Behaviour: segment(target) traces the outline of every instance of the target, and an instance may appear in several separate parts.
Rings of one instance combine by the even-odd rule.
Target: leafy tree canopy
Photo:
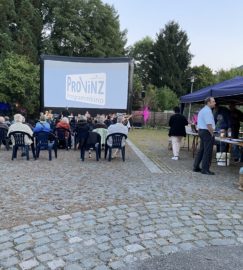
[[[11,103],[13,105],[18,104],[19,107],[27,109],[28,113],[32,114],[38,111],[39,105],[39,82],[38,78],[39,71],[39,67],[30,62],[27,57],[18,55],[13,53],[9,53],[5,59],[1,62],[0,67],[0,97],[3,101]]]
[[[133,57],[135,61],[135,72],[140,78],[145,89],[148,84],[149,84],[150,80],[149,74],[150,72],[151,65],[150,56],[152,52],[153,46],[153,40],[149,37],[145,37],[145,38],[137,42],[131,47],[129,49],[129,56]]]
[[[157,36],[157,40],[154,44],[152,55],[152,66],[150,75],[151,79],[151,83],[159,87],[167,85],[171,89],[175,92],[178,96],[185,93],[185,91],[182,86],[185,79],[186,71],[190,64],[192,56],[189,51],[190,43],[188,42],[188,38],[186,32],[180,29],[179,24],[173,21],[167,24],[160,32]]]
[[[173,91],[169,88],[167,86],[161,87],[163,88],[158,89],[157,93],[157,97],[158,107],[161,111],[166,110],[171,110],[176,106],[178,106],[179,102],[179,100],[177,96],[174,91]]]
[[[70,1],[62,0],[46,0],[42,10],[44,18],[44,29],[43,34],[44,38],[42,51],[48,54],[52,54],[72,56],[97,56],[101,57],[112,56],[120,56],[124,55],[125,51],[124,47],[126,42],[126,31],[120,31],[119,17],[113,7],[103,3],[99,0],[91,0],[87,1],[83,0],[74,0]]]

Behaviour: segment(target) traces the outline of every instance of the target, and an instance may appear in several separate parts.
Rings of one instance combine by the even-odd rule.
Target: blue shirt
[[[37,122],[37,123],[34,129],[33,128],[33,132],[38,132],[42,131],[49,132],[51,131],[50,124],[47,122]]]
[[[214,117],[212,111],[212,110],[209,106],[205,105],[200,111],[198,115],[198,129],[204,129],[208,130],[208,129],[207,125],[211,124],[213,129],[215,129],[215,124]]]

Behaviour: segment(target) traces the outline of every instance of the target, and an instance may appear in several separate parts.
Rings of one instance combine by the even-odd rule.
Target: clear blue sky
[[[151,37],[155,41],[156,35],[168,22],[172,20],[176,21],[187,34],[191,44],[190,51],[194,56],[192,60],[192,66],[204,64],[209,67],[215,72],[221,68],[226,69],[243,65],[243,0],[151,0],[101,0],[106,3],[113,5],[119,14],[120,23],[122,31],[127,28],[128,32],[127,36],[128,40],[127,45],[131,45],[147,36]]]

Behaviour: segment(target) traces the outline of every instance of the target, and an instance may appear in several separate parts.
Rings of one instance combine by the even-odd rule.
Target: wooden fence
[[[152,110],[149,114],[149,117],[146,123],[146,125],[153,126],[151,127],[160,126],[168,126],[168,122],[170,118],[170,116],[174,113],[172,112],[154,112]],[[144,111],[132,111],[132,121],[134,126],[140,127],[144,125],[143,112]]]

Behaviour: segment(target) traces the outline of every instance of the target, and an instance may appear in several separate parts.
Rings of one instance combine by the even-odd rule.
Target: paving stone
[[[82,243],[86,246],[89,246],[96,245],[96,243],[94,239],[90,239],[90,240],[85,241]]]
[[[82,259],[82,263],[86,269],[87,267],[88,269],[93,268],[100,264],[104,264],[97,258],[90,257],[90,258],[83,260]]]
[[[133,253],[139,251],[144,250],[144,247],[140,246],[142,245],[136,244],[133,244],[125,246],[125,249],[129,252]]]
[[[125,239],[115,239],[111,241],[112,246],[117,247],[122,247],[126,245],[126,243]],[[129,242],[128,238],[130,239],[130,237],[127,237],[126,238]]]
[[[98,237],[97,237],[94,239],[98,244],[110,241],[111,240],[110,237],[106,236],[108,235],[103,235]]]
[[[66,265],[64,268],[64,270],[81,270],[85,269],[83,268],[78,264],[69,264],[71,265]]]
[[[1,243],[0,246],[0,252],[3,250],[13,247],[14,243],[13,245],[13,242],[4,242],[6,243]]]
[[[18,265],[22,268],[21,269],[25,270],[30,269],[39,265],[39,262],[34,258],[35,259],[32,259],[25,261],[22,262]]]
[[[79,251],[75,251],[75,252],[69,254],[65,256],[65,260],[71,262],[75,262],[81,259],[83,259],[83,253]]]
[[[111,249],[111,245],[108,243],[101,243],[103,244],[98,244],[98,248],[102,251],[106,251],[110,249]]]
[[[198,241],[194,241],[194,244],[199,247],[204,247],[209,246],[209,243],[205,242],[207,241],[201,240],[196,240]]]
[[[26,229],[30,227],[30,225],[28,224],[21,224],[23,225],[16,226],[11,229],[13,231],[17,231]]]
[[[0,260],[3,259],[10,257],[16,254],[16,251],[12,249],[7,249],[5,250],[0,252]]]
[[[46,236],[46,233],[43,231],[39,231],[35,232],[31,234],[33,238],[40,238]]]
[[[19,259],[15,256],[11,256],[13,257],[8,257],[7,259],[1,260],[0,265],[4,267],[5,269],[17,265],[19,263]]]
[[[223,236],[218,232],[208,232],[207,234],[212,238],[219,238]]]
[[[28,250],[24,251],[20,253],[19,254],[21,260],[24,261],[25,261],[33,257],[34,257],[34,255],[32,251]]]
[[[50,261],[54,259],[54,256],[53,255],[48,253],[43,253],[45,254],[42,254],[38,256],[37,255],[37,259],[41,262]]]
[[[171,234],[173,233],[169,230],[160,230],[155,232],[161,237],[165,237],[173,235]]]
[[[5,229],[1,229],[3,230],[0,230],[0,236],[2,236],[8,234],[9,234],[9,230]]]
[[[143,234],[139,234],[139,236],[142,240],[146,240],[153,239],[157,237],[157,235],[153,233],[145,233]]]
[[[167,256],[167,254],[174,253],[178,251],[178,247],[171,245],[173,246],[169,245],[171,246],[165,246],[161,247],[161,249],[162,253],[166,254]]]
[[[46,245],[41,245],[43,246],[39,246],[34,249],[34,252],[39,255],[40,254],[42,254],[47,252],[51,249]]]
[[[18,251],[22,251],[27,250],[33,248],[34,244],[33,242],[28,242],[26,243],[20,244],[16,246],[15,247],[16,250]]]
[[[105,263],[106,263],[112,260],[117,256],[109,250],[110,251],[107,251],[99,252],[97,255],[99,259]]]
[[[125,256],[127,253],[124,249],[120,248],[115,248],[113,251],[114,254],[119,257]]]
[[[10,240],[11,240],[10,236],[8,235],[4,235],[0,237],[0,244],[1,244]]]
[[[233,239],[228,239],[229,238],[225,239],[214,239],[210,241],[211,244],[217,246],[232,245],[233,245],[237,242]]]
[[[112,270],[113,269],[119,269],[125,267],[125,264],[121,261],[115,261],[113,262],[112,262],[109,264]]]
[[[102,265],[95,267],[94,270],[109,270],[109,268],[105,265]]]
[[[47,263],[47,264],[51,270],[57,269],[65,266],[65,262],[61,259],[56,259],[58,260],[54,260]]]
[[[24,235],[24,236],[14,239],[14,241],[16,244],[20,244],[32,241],[32,237],[29,235]]]
[[[68,240],[70,244],[81,242],[83,239],[79,237],[71,237],[73,238],[69,238],[69,240]]]
[[[130,264],[137,261],[139,259],[133,255],[128,254],[130,255],[125,256],[123,260],[125,263]]]
[[[181,243],[177,245],[179,246],[178,247],[183,250],[186,251],[188,251],[196,247],[192,244],[190,243]]]

